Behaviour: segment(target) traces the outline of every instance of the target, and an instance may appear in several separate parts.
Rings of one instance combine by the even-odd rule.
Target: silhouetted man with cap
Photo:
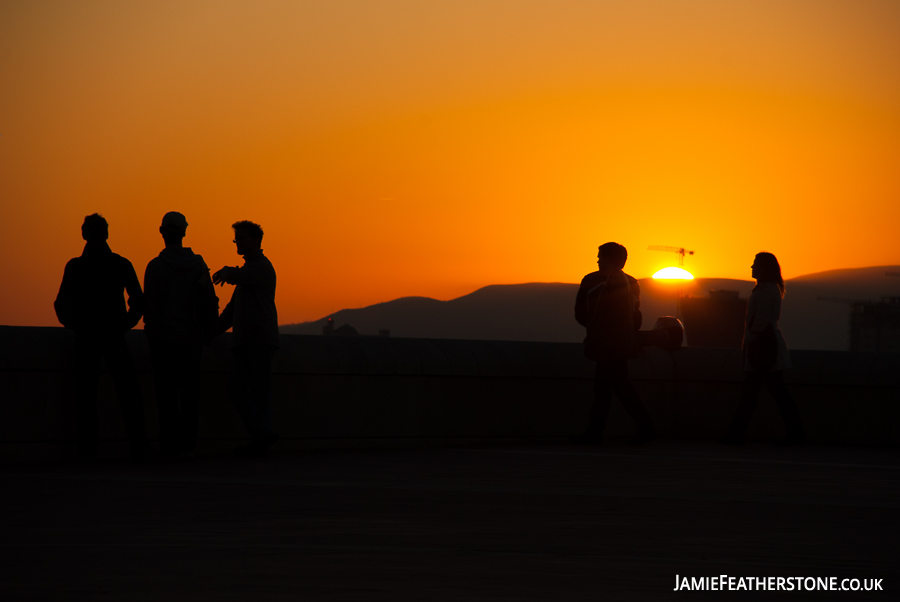
[[[159,231],[163,238],[165,247],[158,256],[150,261],[145,271],[144,288],[146,303],[144,323],[152,358],[155,390],[159,418],[160,452],[167,457],[192,454],[196,448],[199,408],[200,365],[203,342],[215,335],[218,316],[218,302],[207,266],[202,257],[182,245],[188,223],[180,212],[168,212],[163,218]]]
[[[124,338],[125,333],[136,325],[142,315],[144,298],[133,266],[128,260],[112,252],[107,244],[109,224],[97,213],[85,217],[81,233],[86,243],[82,255],[72,259],[67,263],[58,295],[54,305],[59,321],[75,333],[75,357],[77,384],[77,425],[79,458],[87,461],[96,460],[98,447],[98,421],[97,400],[100,357],[104,359],[110,371],[124,419],[132,460],[142,460],[148,457],[150,449],[146,438],[142,400],[132,357]],[[128,293],[128,306],[126,310],[123,291]]]
[[[639,282],[622,271],[627,259],[627,251],[624,246],[611,242],[600,246],[598,252],[598,270],[583,277],[576,299],[575,319],[588,330],[584,345],[585,357],[597,362],[594,383],[595,399],[591,410],[589,426],[577,442],[597,444],[602,443],[602,435],[611,405],[611,397],[614,392],[637,425],[637,434],[629,443],[641,444],[653,439],[656,435],[650,416],[628,378],[628,359],[636,350],[635,332],[641,327],[640,296]]]
[[[233,328],[232,349],[234,360],[231,388],[235,402],[251,438],[251,443],[236,451],[249,456],[262,455],[276,442],[277,436],[272,427],[271,372],[272,359],[279,342],[277,312],[275,303],[276,273],[270,261],[264,256],[261,246],[263,231],[259,225],[249,221],[240,221],[232,224],[237,253],[245,259],[242,267],[223,267],[212,276],[214,284],[236,284],[231,301],[224,309],[219,319],[219,332]]]

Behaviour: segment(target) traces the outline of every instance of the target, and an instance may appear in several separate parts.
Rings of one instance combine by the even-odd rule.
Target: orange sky
[[[594,267],[597,244],[615,239],[631,251],[626,271],[641,278],[675,262],[675,255],[645,250],[648,245],[682,245],[697,251],[685,264],[698,277],[748,278],[753,255],[764,248],[778,255],[787,277],[836,268],[900,263],[900,3],[864,1],[629,1],[265,2],[41,2],[4,0],[0,10],[0,324],[57,325],[52,306],[66,260],[81,253],[80,225],[84,215],[98,211],[110,221],[110,246],[133,262],[139,275],[163,246],[157,230],[163,213],[179,209],[191,223],[186,241],[214,268],[239,264],[229,225],[240,218],[259,222],[265,229],[264,249],[279,273],[277,301],[281,323],[316,319],[334,311],[415,294],[449,300],[488,284],[541,281],[576,282]],[[231,291],[219,288],[223,307]]]

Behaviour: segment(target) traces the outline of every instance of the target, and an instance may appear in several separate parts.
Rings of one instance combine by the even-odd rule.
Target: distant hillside
[[[847,350],[849,334],[849,305],[842,303],[817,300],[821,296],[826,297],[865,300],[877,300],[884,296],[900,296],[900,278],[884,276],[886,271],[899,272],[898,266],[880,266],[874,267],[826,271],[797,277],[786,282],[786,294],[783,304],[781,326],[789,345],[802,349]]]
[[[513,285],[491,285],[454,300],[442,301],[424,297],[406,297],[358,309],[342,310],[316,321],[281,326],[281,333],[320,334],[329,316],[337,327],[349,323],[363,335],[376,335],[380,329],[389,329],[392,337],[571,342],[580,342],[584,335],[583,329],[574,321],[573,307],[578,285],[562,283],[530,283]],[[819,296],[865,299],[876,299],[884,295],[900,295],[900,278],[886,277],[885,271],[900,271],[900,266],[888,266],[824,272],[802,276],[788,281],[782,314],[781,326],[791,347],[807,349],[846,349],[848,336],[848,308],[845,304],[817,301]],[[704,297],[711,290],[736,290],[746,299],[754,285],[753,281],[725,279],[697,279],[680,285],[672,282],[643,279],[641,283],[644,329],[649,329],[660,315],[674,315],[677,292]]]
[[[448,301],[442,301],[421,297],[406,297],[358,309],[342,310],[317,321],[281,326],[283,333],[320,334],[329,316],[337,326],[349,323],[364,335],[375,335],[382,329],[389,329],[392,337],[472,339],[569,342],[580,340],[583,336],[581,327],[574,322],[573,309],[577,285],[556,283],[533,283],[514,285],[493,285],[482,288],[468,295]]]

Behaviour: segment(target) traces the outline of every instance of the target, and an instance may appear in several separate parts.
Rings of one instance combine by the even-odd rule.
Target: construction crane
[[[682,247],[662,246],[656,245],[648,246],[648,250],[660,251],[675,252],[679,257],[679,267],[683,267],[685,254],[689,255],[693,255],[694,251],[686,249]]]

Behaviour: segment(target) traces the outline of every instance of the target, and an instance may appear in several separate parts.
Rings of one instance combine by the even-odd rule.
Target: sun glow
[[[667,267],[656,272],[652,277],[654,279],[668,279],[689,280],[693,280],[694,276],[689,272],[681,268],[675,267]]]

